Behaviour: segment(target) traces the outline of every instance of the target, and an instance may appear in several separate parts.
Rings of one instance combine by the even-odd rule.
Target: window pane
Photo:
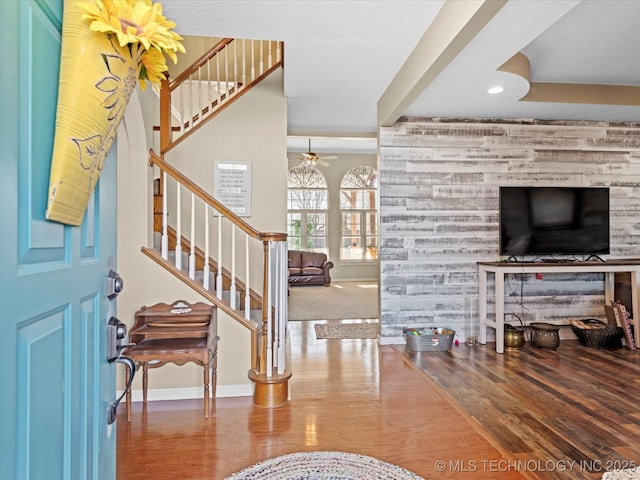
[[[313,210],[318,209],[322,210],[327,208],[327,195],[325,190],[314,190],[292,189],[288,189],[288,209],[302,209]]]
[[[366,241],[367,247],[366,245],[365,258],[368,260],[376,260],[378,257],[378,241],[377,236],[367,236]]]
[[[310,237],[309,242],[310,248],[314,250],[315,251],[325,251],[326,249],[326,238],[324,237]]]
[[[361,189],[354,189],[350,190],[342,189],[340,198],[341,200],[340,209],[376,209],[376,194],[375,190]]]
[[[372,213],[367,213],[365,218],[366,224],[366,234],[369,235],[375,235],[377,232],[377,222],[376,215]]]
[[[301,209],[304,204],[304,193],[299,190],[291,190],[291,188],[288,192],[288,209]]]
[[[367,244],[368,244],[366,248],[365,258],[368,260],[376,260],[378,257],[378,250],[377,245],[373,242],[377,242],[375,237],[368,237],[367,240]]]
[[[311,213],[306,215],[307,223],[306,233],[310,236],[314,236],[325,235],[325,214],[319,213]]]
[[[367,209],[376,209],[376,196],[374,190],[365,190],[360,192],[361,196],[362,208]]]
[[[312,191],[307,191],[310,205],[308,209],[327,209],[327,190],[314,190]]]
[[[342,189],[340,196],[340,209],[355,209],[357,204],[357,196],[358,190],[352,190]]]
[[[344,246],[355,247],[360,247],[361,245],[361,238],[358,236],[353,236],[349,237],[344,237]]]
[[[341,258],[349,260],[358,260],[362,259],[362,249],[360,245],[360,236],[352,236],[350,237],[343,237],[342,239]]]
[[[288,249],[291,250],[300,250],[301,248],[301,241],[300,237],[293,237],[289,236],[288,239]]]
[[[360,213],[342,213],[342,235],[360,235]]]
[[[367,236],[366,239],[367,247],[377,247],[378,242],[377,237],[378,236]]]
[[[288,213],[288,230],[287,232],[289,236],[301,236],[301,213]]]

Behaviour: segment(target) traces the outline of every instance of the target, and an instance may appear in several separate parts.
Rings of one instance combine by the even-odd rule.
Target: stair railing
[[[161,257],[169,263],[169,214],[175,219],[174,229],[177,237],[174,264],[176,270],[186,270],[190,279],[196,281],[196,248],[203,252],[204,262],[202,284],[204,289],[214,291],[217,298],[228,302],[232,309],[240,310],[246,320],[243,324],[250,329],[255,321],[251,319],[251,278],[260,278],[262,302],[261,315],[257,322],[256,335],[252,337],[252,370],[269,378],[273,373],[283,374],[287,368],[286,361],[287,311],[287,233],[259,232],[201,188],[150,150],[149,163],[160,170],[163,195],[161,246]],[[241,277],[237,264],[244,265],[243,292],[237,292],[236,278]],[[179,247],[184,238],[191,251],[183,253]],[[182,234],[183,223],[188,226],[189,238]],[[210,255],[212,245],[217,252],[214,262]],[[238,233],[244,236],[244,241],[235,238]],[[229,285],[223,285],[228,278]],[[183,265],[183,257],[187,264]]]
[[[160,154],[163,155],[194,132],[207,121],[283,64],[283,43],[278,41],[224,38],[175,79],[170,82],[166,79],[160,89]]]

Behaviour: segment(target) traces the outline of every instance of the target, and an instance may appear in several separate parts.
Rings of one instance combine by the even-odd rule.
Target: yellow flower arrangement
[[[151,0],[95,0],[90,2],[79,2],[78,6],[86,12],[82,16],[82,20],[90,20],[90,30],[115,36],[121,48],[127,45],[132,47],[139,43],[145,51],[138,66],[138,76],[142,90],[146,87],[146,79],[158,87],[164,76],[164,72],[168,70],[165,58],[166,53],[176,64],[177,60],[177,52],[185,53],[185,49],[181,43],[182,37],[171,30],[176,26],[174,22],[168,20],[163,16],[161,3],[152,4]]]

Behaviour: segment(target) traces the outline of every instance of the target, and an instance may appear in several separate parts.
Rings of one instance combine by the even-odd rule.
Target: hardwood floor
[[[525,476],[511,468],[500,470],[489,466],[504,460],[501,450],[483,436],[482,429],[468,421],[463,414],[456,410],[403,355],[390,346],[378,347],[376,340],[316,340],[312,321],[290,323],[294,372],[291,384],[291,400],[287,405],[273,409],[254,407],[250,398],[217,398],[210,419],[203,419],[201,400],[152,402],[144,409],[141,403],[134,403],[131,423],[127,424],[123,408],[119,411],[117,425],[117,478],[123,480],[152,479],[220,479],[262,460],[284,454],[302,451],[333,450],[360,453],[402,466],[426,478],[520,479]]]
[[[565,339],[557,351],[530,349],[497,355],[491,345],[471,347],[461,345],[448,352],[409,353],[403,345],[378,347],[376,340],[316,340],[312,321],[290,323],[294,367],[289,404],[272,410],[254,407],[250,398],[217,398],[210,419],[203,419],[201,400],[134,404],[131,424],[127,424],[122,408],[117,421],[117,478],[126,480],[149,479],[220,479],[262,460],[296,451],[335,450],[365,454],[407,468],[427,479],[437,478],[474,479],[600,479],[605,470],[640,465],[640,351],[588,349]]]
[[[450,352],[406,353],[407,357],[470,418],[491,434],[494,439],[541,479],[599,479],[606,470],[640,466],[640,351],[627,349],[601,350],[582,347],[577,341],[563,341],[556,351],[528,347],[521,351],[508,351],[503,355],[495,353],[494,345],[452,348]]]

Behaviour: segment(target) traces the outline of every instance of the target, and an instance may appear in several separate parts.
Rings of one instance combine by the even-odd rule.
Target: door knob
[[[125,344],[123,345],[121,341],[126,337],[127,331],[127,326],[117,318],[112,316],[107,323],[107,360],[111,363],[117,360],[120,356],[120,351],[128,346],[132,344]]]
[[[118,273],[113,270],[109,270],[107,277],[107,298],[110,300],[114,299],[121,292],[123,288],[123,280]]]
[[[122,363],[126,365],[129,373],[126,386],[124,390],[120,396],[109,404],[108,408],[107,417],[107,424],[109,425],[115,422],[117,414],[117,409],[119,404],[126,394],[131,387],[136,370],[136,365],[134,361],[130,358],[125,356],[120,356],[114,360],[117,363]]]

